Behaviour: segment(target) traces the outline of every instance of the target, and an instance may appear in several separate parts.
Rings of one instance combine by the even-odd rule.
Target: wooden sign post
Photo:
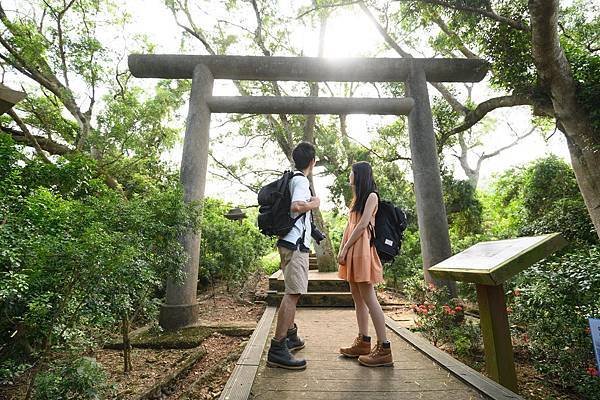
[[[430,270],[431,275],[440,279],[448,279],[476,283],[481,327],[484,345],[486,369],[490,377],[500,384],[517,393],[518,389],[514,362],[514,358],[503,283],[518,273],[565,246],[568,242],[558,233],[546,235],[478,243],[464,251],[449,258],[434,266]]]

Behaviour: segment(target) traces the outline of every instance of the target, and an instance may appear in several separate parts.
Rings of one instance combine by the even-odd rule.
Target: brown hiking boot
[[[365,366],[374,367],[393,366],[393,361],[390,343],[388,342],[386,343],[378,343],[368,355],[361,355],[358,359],[359,363]]]
[[[371,348],[371,337],[359,334],[355,339],[352,347],[340,348],[340,353],[345,356],[350,358],[354,358],[358,357],[362,355],[369,355]]]

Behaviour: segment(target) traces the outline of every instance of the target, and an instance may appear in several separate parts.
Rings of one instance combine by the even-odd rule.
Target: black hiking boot
[[[294,328],[288,329],[287,334],[287,346],[290,351],[296,351],[301,349],[305,347],[305,342],[298,336],[297,331],[298,333],[298,328],[296,324],[294,324]]]
[[[306,361],[303,359],[296,359],[290,352],[287,346],[287,338],[285,338],[281,341],[277,341],[274,337],[271,341],[271,345],[268,352],[267,366],[272,367],[276,367],[293,370],[301,370],[306,368]]]

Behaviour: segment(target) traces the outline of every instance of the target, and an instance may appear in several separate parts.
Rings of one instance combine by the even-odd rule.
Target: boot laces
[[[378,343],[377,344],[372,350],[370,354],[371,357],[377,357],[383,352],[383,348],[382,344]]]

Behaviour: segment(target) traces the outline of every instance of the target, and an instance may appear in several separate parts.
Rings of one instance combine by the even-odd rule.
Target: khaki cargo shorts
[[[285,294],[306,294],[308,287],[309,254],[298,250],[292,250],[282,247],[278,247],[281,263],[280,267],[283,271],[285,287]]]

